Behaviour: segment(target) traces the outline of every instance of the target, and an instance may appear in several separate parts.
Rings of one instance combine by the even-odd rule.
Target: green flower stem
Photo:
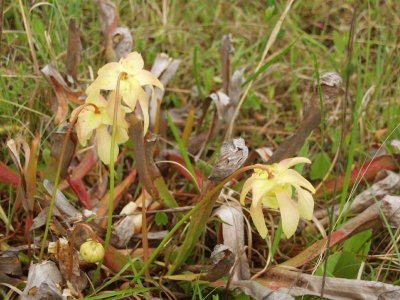
[[[115,103],[114,107],[112,129],[111,138],[110,155],[109,176],[110,180],[109,189],[109,201],[107,223],[106,234],[104,242],[104,250],[106,254],[109,246],[110,242],[112,227],[112,217],[114,206],[115,182],[115,162],[114,160],[115,146],[117,117],[118,113],[119,96],[120,82],[121,78],[125,73],[120,73],[118,77],[115,95]],[[104,257],[98,264],[95,273],[93,277],[93,282],[96,282],[99,275],[101,267],[104,261]],[[109,101],[113,101],[110,98]]]
[[[115,168],[114,164],[115,164],[114,158],[115,148],[116,130],[119,101],[119,97],[120,83],[121,77],[126,73],[120,73],[118,77],[115,95],[115,102],[114,107],[113,122],[111,138],[110,161],[109,172],[110,176],[109,205],[108,210],[107,227],[105,239],[104,244],[104,248],[106,252],[110,242],[112,225],[112,218],[114,203],[115,172]]]
[[[195,207],[180,219],[178,222],[170,231],[160,243],[138,273],[134,277],[131,282],[131,285],[134,285],[137,281],[151,265],[165,245],[166,245],[180,227],[195,213],[217,193],[221,191],[225,184],[240,174],[248,170],[253,169],[267,169],[261,165],[252,165],[241,168],[225,179],[211,190],[202,200],[195,205]]]
[[[68,142],[72,131],[72,129],[75,124],[80,113],[85,107],[89,105],[94,105],[92,104],[83,104],[79,109],[73,119],[72,119],[65,136],[61,150],[60,156],[57,167],[54,184],[49,207],[49,211],[47,217],[46,223],[45,230],[42,241],[39,257],[39,261],[41,261],[43,256],[45,247],[50,226],[53,211],[54,207],[56,194],[60,179],[60,176],[63,160]]]

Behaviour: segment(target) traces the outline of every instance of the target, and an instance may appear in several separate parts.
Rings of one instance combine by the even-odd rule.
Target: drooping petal
[[[124,143],[129,139],[129,135],[128,134],[127,129],[117,126],[116,131],[116,135],[115,142],[118,144]]]
[[[88,103],[93,104],[100,108],[103,107],[107,106],[107,102],[104,98],[100,93],[100,90],[94,90],[90,93],[89,93],[85,101],[85,103]]]
[[[274,209],[277,209],[279,206],[278,201],[277,203],[276,195],[271,196],[267,194],[263,196],[261,200],[264,206]]]
[[[119,73],[111,71],[105,71],[100,74],[99,75],[91,85],[87,88],[86,93],[88,95],[97,90],[97,91],[102,90],[114,90],[116,89],[118,77]]]
[[[245,205],[245,198],[248,193],[252,187],[253,183],[258,179],[253,176],[251,177],[245,181],[244,186],[243,184],[242,190],[240,196],[240,201],[242,205]]]
[[[122,105],[121,101],[121,97],[119,97],[118,104],[117,119],[117,123],[116,121],[117,126],[122,126],[126,128],[129,126],[125,119],[125,116],[127,112],[131,112],[132,110],[131,109],[127,107]],[[107,114],[109,118],[110,122],[108,123],[105,122],[105,124],[111,125],[113,124],[114,114],[114,107],[116,102],[115,99],[116,92],[114,91],[113,90],[108,98],[107,105]]]
[[[266,226],[262,209],[262,204],[260,203],[255,207],[251,206],[250,209],[250,214],[252,218],[254,224],[257,230],[262,238],[266,238],[267,234],[268,234],[268,230]]]
[[[111,140],[111,136],[108,131],[107,126],[102,126],[98,128],[97,127],[96,132],[97,150],[99,157],[103,163],[107,164],[108,165],[110,164]],[[114,153],[114,162],[115,162],[118,156],[119,150],[118,146],[119,145],[115,144]]]
[[[295,165],[302,163],[311,163],[311,162],[308,158],[304,157],[295,157],[293,158],[289,158],[285,159],[278,163],[279,167],[286,169],[290,168]]]
[[[310,182],[303,177],[297,172],[291,169],[287,169],[279,178],[280,183],[288,183],[294,185],[298,185],[303,187],[310,191],[310,192],[315,193],[315,189]]]
[[[105,65],[98,70],[98,75],[100,75],[105,72],[113,72],[118,75],[119,73],[123,72],[123,68],[121,64],[117,62],[110,62]]]
[[[140,53],[136,52],[131,52],[133,53],[129,53],[126,57],[122,58],[121,58],[120,62],[125,72],[129,74],[133,75],[142,70],[144,66],[144,62],[142,57]]]
[[[281,215],[282,219],[282,225],[283,231],[286,237],[289,238],[294,234],[297,228],[299,221],[299,213],[295,204],[291,198],[289,193],[286,191],[281,191],[276,194],[279,205]]]
[[[122,96],[124,102],[132,111],[134,110],[140,93],[142,89],[140,85],[135,81],[137,80],[131,80],[127,81],[127,87],[120,91],[120,95]]]
[[[159,81],[155,75],[150,72],[146,70],[141,70],[135,75],[135,79],[138,81],[141,86],[146,85],[153,85],[158,87],[162,90],[164,90],[163,84]]]
[[[140,88],[141,90],[139,93],[138,98],[140,106],[142,112],[144,125],[143,126],[143,134],[145,135],[147,132],[149,125],[149,102],[146,94],[142,88]]]
[[[75,127],[76,128],[77,136],[81,144],[81,145],[85,146],[87,141],[91,136],[92,135],[92,131],[101,126],[102,122],[102,114],[94,112],[94,108],[90,106],[86,106],[80,113]]]
[[[259,203],[261,199],[266,193],[270,191],[273,186],[273,182],[272,180],[264,179],[259,179],[255,181],[252,186],[252,195],[253,193],[252,202],[252,206],[258,206]]]
[[[297,189],[298,197],[298,209],[300,214],[304,219],[311,220],[313,215],[314,206],[314,202],[313,197],[310,192],[307,191],[298,186],[295,188]]]

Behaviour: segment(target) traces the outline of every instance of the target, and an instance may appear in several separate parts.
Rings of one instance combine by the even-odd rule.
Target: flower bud
[[[83,259],[87,262],[89,262],[93,263],[98,262],[104,258],[105,252],[103,247],[102,244],[97,241],[94,241],[90,239],[87,240],[87,241],[80,246],[80,254]]]

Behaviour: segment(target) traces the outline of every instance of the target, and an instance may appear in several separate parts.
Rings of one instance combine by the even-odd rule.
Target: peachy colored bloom
[[[135,109],[137,101],[139,101],[143,116],[144,124],[144,133],[146,133],[149,125],[149,101],[147,95],[142,86],[147,85],[151,87],[154,95],[153,85],[163,90],[163,84],[150,72],[143,69],[144,63],[142,56],[137,52],[132,52],[118,62],[111,62],[99,69],[98,76],[94,82],[87,88],[86,92],[89,96],[93,93],[97,93],[101,90],[116,90],[118,78],[122,72],[120,83],[119,95],[121,95],[124,102],[133,110]]]
[[[108,127],[113,124],[113,119],[115,98],[115,94],[113,91],[110,95],[108,101],[103,98],[98,90],[98,92],[93,92],[86,100],[86,104],[93,104],[86,106],[80,113],[76,125],[77,136],[82,146],[86,146],[87,141],[95,130],[96,137],[97,151],[100,159],[106,164],[110,164],[111,135]],[[114,162],[116,159],[119,152],[118,144],[124,143],[129,139],[127,131],[129,126],[125,119],[126,113],[131,112],[130,108],[124,106],[119,103],[117,115],[115,147],[114,156]],[[79,108],[77,108],[72,113],[72,118],[73,118]]]
[[[261,169],[256,169],[252,176],[245,182],[241,193],[240,200],[243,205],[247,193],[252,189],[252,203],[250,207],[250,214],[257,229],[261,236],[265,239],[268,231],[264,220],[264,216],[262,210],[262,205],[274,209],[280,209],[283,231],[286,237],[289,238],[295,233],[298,225],[300,216],[308,220],[312,218],[314,206],[314,201],[312,195],[316,191],[311,183],[294,170],[289,168],[300,163],[312,163],[309,159],[302,157],[291,158],[285,159],[278,163],[270,165],[263,165]],[[292,188],[296,189],[297,199],[297,203],[293,200],[292,193]]]

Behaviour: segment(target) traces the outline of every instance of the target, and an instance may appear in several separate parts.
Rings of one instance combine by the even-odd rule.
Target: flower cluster
[[[126,113],[132,112],[135,108],[138,101],[143,115],[144,125],[144,135],[147,131],[149,122],[149,103],[147,95],[141,86],[149,85],[154,93],[153,85],[163,89],[162,83],[150,72],[143,69],[144,63],[143,59],[139,53],[134,52],[129,54],[118,62],[109,63],[99,69],[98,76],[92,84],[87,88],[86,93],[88,96],[85,102],[87,105],[80,113],[77,120],[76,129],[79,141],[84,147],[95,130],[98,154],[100,159],[106,164],[110,164],[111,134],[110,126],[115,125],[116,129],[114,160],[117,158],[119,150],[118,145],[128,140],[128,124],[125,119]],[[107,101],[102,95],[102,91],[110,91]],[[114,109],[117,108],[117,116],[115,124],[113,123]],[[116,97],[116,92],[118,80],[120,80],[118,95],[119,94],[118,100]],[[79,107],[72,112],[72,119],[79,109]],[[127,106],[120,103],[122,99]]]
[[[243,205],[247,193],[252,189],[252,202],[250,208],[250,213],[254,223],[258,231],[264,239],[267,235],[268,231],[264,220],[264,216],[262,210],[262,205],[274,209],[280,209],[283,231],[286,237],[289,238],[295,233],[298,225],[300,216],[308,220],[312,218],[314,206],[314,201],[312,195],[316,191],[311,183],[294,170],[290,169],[293,166],[300,163],[312,163],[309,159],[302,157],[296,157],[283,160],[277,164],[269,165],[260,165],[249,179],[245,182],[241,193],[240,200]],[[297,203],[292,199],[293,187],[297,194]]]
[[[144,126],[144,133],[147,132],[149,121],[149,115],[148,111],[149,107],[148,98],[142,86],[148,85],[153,89],[153,85],[163,90],[163,84],[150,72],[143,69],[144,63],[142,56],[137,52],[132,52],[118,62],[111,62],[99,69],[98,76],[94,82],[87,88],[86,92],[89,96],[93,93],[97,93],[101,90],[115,90],[117,85],[118,78],[121,73],[123,74],[120,81],[120,88],[119,93],[127,106],[133,110],[135,109],[138,100],[143,114]]]

